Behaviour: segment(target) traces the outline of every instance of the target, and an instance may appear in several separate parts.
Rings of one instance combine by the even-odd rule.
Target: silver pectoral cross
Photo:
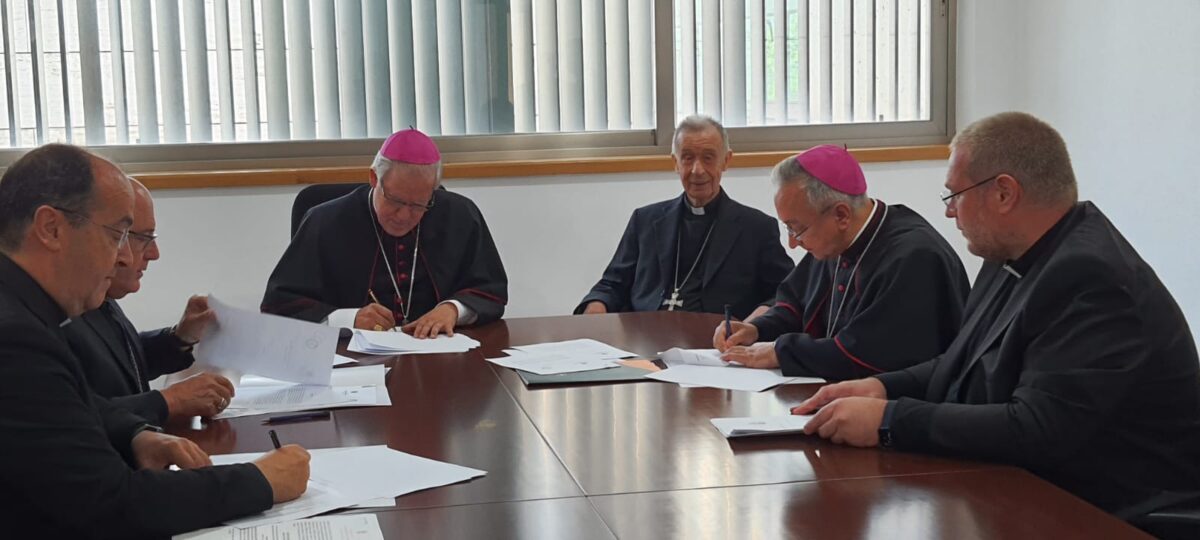
[[[676,307],[683,308],[683,301],[679,297],[679,290],[677,289],[672,292],[671,298],[667,299],[662,302],[662,305],[668,306],[667,309],[669,311],[673,311]]]

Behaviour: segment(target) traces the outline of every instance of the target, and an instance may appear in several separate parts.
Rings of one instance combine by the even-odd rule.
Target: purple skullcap
[[[439,150],[433,140],[420,131],[414,128],[410,128],[393,133],[383,144],[379,153],[386,159],[399,162],[424,165],[437,163],[441,158]]]
[[[867,188],[864,174],[859,164],[851,154],[844,148],[833,145],[818,145],[797,155],[794,159],[812,176],[836,191],[854,196],[866,193]]]

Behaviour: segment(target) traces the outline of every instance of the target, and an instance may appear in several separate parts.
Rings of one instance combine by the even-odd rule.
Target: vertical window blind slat
[[[721,30],[720,26],[721,0],[702,0],[702,7],[700,21],[701,47],[701,61],[697,71],[701,71],[702,84],[700,88],[702,106],[701,111],[708,114],[720,118],[722,111],[721,78]]]
[[[240,30],[243,54],[243,73],[249,74],[243,78],[243,88],[246,120],[247,140],[261,140],[261,116],[260,111],[258,65],[258,48],[255,27],[255,9],[254,0],[241,0],[240,25]]]
[[[367,130],[367,137],[386,137],[392,133],[391,126],[392,122],[390,76],[386,69],[390,65],[388,44],[386,0],[365,0],[362,5],[362,25],[364,36],[363,44],[364,52],[365,95]]]
[[[217,66],[217,85],[218,117],[222,142],[236,141],[234,92],[229,9],[228,0],[213,0],[213,11],[215,39],[215,54]]]
[[[211,107],[205,2],[185,1],[183,5],[183,24],[186,49],[188,112],[191,141],[208,142],[212,140],[212,111]]]
[[[289,0],[283,6],[286,14],[285,23],[285,33],[291,129],[291,139],[312,139],[316,137],[315,97],[313,85],[313,73],[314,69],[311,27],[311,16],[309,0]]]
[[[557,10],[554,0],[534,0],[534,23],[535,35],[534,40],[536,79],[535,88],[537,103],[537,131],[559,131],[560,127],[559,105],[558,64]]]
[[[511,30],[512,36],[512,71],[513,99],[515,131],[525,133],[537,131],[537,126],[535,81],[536,77],[534,55],[534,0],[511,0],[512,16]]]
[[[96,2],[91,1],[76,2],[76,14],[78,33],[80,66],[82,87],[90,89],[102,89],[100,50]],[[90,145],[101,145],[106,143],[104,119],[104,99],[103,92],[82,92],[84,122],[86,143]]]
[[[334,22],[336,18],[334,0],[313,0],[310,12],[313,41],[312,42],[315,111],[317,124],[317,135],[321,138],[341,138],[341,121],[336,26]]]
[[[630,50],[630,122],[633,129],[653,129],[655,120],[654,115],[655,98],[654,87],[654,45],[652,37],[651,24],[653,17],[653,2],[635,0],[629,4]]]
[[[606,96],[607,128],[613,130],[624,130],[630,128],[630,66],[629,0],[605,0],[606,80]]]
[[[490,61],[487,48],[488,32],[488,16],[483,2],[468,0],[461,5],[462,62],[464,119],[465,134],[484,134],[491,132],[491,81],[488,65]]]
[[[584,0],[581,20],[589,21],[582,25],[582,59],[584,106],[585,115],[584,128],[590,131],[605,129],[608,123],[606,71],[598,68],[598,66],[607,66],[605,40],[606,34],[604,10],[604,0]]]
[[[340,115],[342,136],[348,138],[362,138],[367,136],[365,75],[362,20],[363,13],[360,0],[339,0],[335,3],[336,9],[337,49],[340,104]]]
[[[434,4],[431,0],[418,0],[412,4],[412,26],[413,30],[417,121],[422,130],[432,135],[443,134],[439,99],[440,95],[439,84],[439,52],[436,29],[437,23],[437,16]]]
[[[766,118],[766,98],[765,94],[766,86],[766,36],[765,29],[766,21],[764,7],[765,0],[749,0],[749,12],[750,36],[748,44],[750,61],[749,66],[749,86],[750,86],[747,123],[754,125],[760,125],[764,123]]]
[[[722,119],[731,125],[738,126],[745,125],[747,120],[746,77],[747,70],[746,59],[746,10],[744,1],[728,1],[723,4],[722,18],[722,57],[721,68],[722,82],[721,89]]]
[[[559,100],[560,130],[565,131],[583,131],[584,125],[582,28],[581,17],[581,0],[557,0],[557,31]]]

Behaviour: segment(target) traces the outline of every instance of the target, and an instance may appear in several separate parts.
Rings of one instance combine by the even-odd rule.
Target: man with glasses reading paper
[[[72,350],[82,361],[89,384],[97,394],[155,424],[163,424],[171,417],[213,416],[224,410],[235,392],[232,383],[220,375],[208,373],[196,374],[159,391],[150,389],[149,382],[157,377],[189,368],[194,362],[192,351],[216,317],[203,296],[189,298],[181,320],[176,326],[139,333],[116,302],[141,288],[141,278],[151,262],[159,258],[153,201],[149,190],[139,182],[131,179],[134,195],[133,223],[128,233],[128,245],[132,255],[132,261],[118,259],[115,274],[109,283],[101,306],[84,314],[64,329]]]
[[[267,510],[273,503],[296,499],[307,489],[310,456],[294,444],[267,453],[252,463],[212,467],[208,456],[193,442],[161,433],[157,427],[93,394],[84,372],[83,361],[68,348],[63,329],[80,322],[71,319],[102,304],[117,264],[132,264],[129,229],[134,223],[134,195],[126,176],[113,164],[72,145],[50,144],[28,152],[9,167],[0,179],[0,457],[0,515],[6,538],[137,538],[170,536]]]
[[[441,189],[441,155],[433,140],[414,128],[393,133],[384,143],[371,166],[369,184],[339,198],[311,208],[269,279],[261,311],[348,328],[386,330],[398,326],[419,338],[450,334],[461,325],[481,324],[500,319],[507,301],[507,278],[489,229],[478,207],[466,197]]]
[[[834,145],[820,145],[779,163],[771,174],[777,187],[775,202],[779,218],[788,228],[790,245],[809,251],[779,288],[772,309],[743,323],[732,323],[729,336],[723,323],[715,331],[714,346],[723,352],[723,359],[756,368],[781,368],[784,375],[842,380],[902,369],[942,351],[959,329],[969,284],[959,257],[925,219],[903,205],[891,205],[868,197],[864,172],[849,151]]]

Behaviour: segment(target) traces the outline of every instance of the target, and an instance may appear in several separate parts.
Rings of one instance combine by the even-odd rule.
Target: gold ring
[[[377,324],[372,328],[376,331],[382,331],[383,329],[384,328],[380,325]]]

